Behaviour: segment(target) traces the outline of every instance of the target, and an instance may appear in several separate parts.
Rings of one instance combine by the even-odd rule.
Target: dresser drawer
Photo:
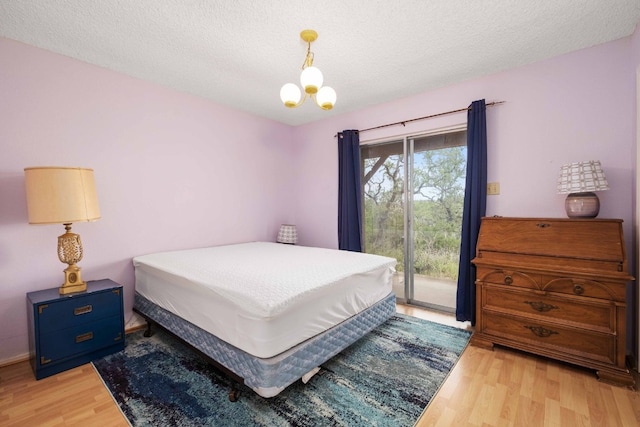
[[[122,319],[118,316],[113,316],[92,322],[84,323],[80,325],[40,336],[40,359],[36,361],[39,365],[44,366],[50,363],[53,364],[71,356],[75,356],[98,349],[104,348],[123,341],[124,337],[122,333]]]
[[[540,287],[541,276],[539,274],[531,273],[526,273],[515,270],[489,268],[483,267],[479,267],[476,274],[477,279],[488,283],[517,287],[533,289],[539,289]]]
[[[107,317],[116,315],[121,312],[120,303],[121,295],[121,287],[83,295],[74,295],[70,297],[53,302],[38,304],[36,314],[39,319],[40,333],[45,334],[50,332],[68,328],[79,323],[83,323],[92,322]]]
[[[605,334],[560,326],[523,318],[504,316],[496,313],[484,312],[482,319],[482,327],[484,335],[500,337],[495,341],[500,342],[500,338],[514,341],[516,348],[525,345],[535,352],[536,348],[544,348],[558,352],[609,364],[615,364],[615,334]]]
[[[542,321],[559,322],[577,327],[605,333],[612,333],[615,329],[615,306],[607,301],[596,301],[578,297],[546,295],[542,292],[538,293],[501,286],[494,286],[486,284],[482,290],[482,309],[495,311],[523,317],[535,317]]]
[[[626,283],[614,283],[602,281],[568,277],[547,276],[543,276],[542,279],[543,288],[545,291],[554,292],[579,296],[624,302],[626,295]]]

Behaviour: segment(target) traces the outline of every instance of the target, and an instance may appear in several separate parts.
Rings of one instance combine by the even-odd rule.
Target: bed
[[[231,245],[150,254],[133,258],[136,279],[134,309],[152,324],[158,324],[197,349],[234,377],[265,398],[273,397],[299,379],[306,381],[325,362],[395,314],[395,296],[391,290],[396,259],[376,255],[265,242],[250,242]],[[237,390],[231,390],[230,399],[237,399]]]

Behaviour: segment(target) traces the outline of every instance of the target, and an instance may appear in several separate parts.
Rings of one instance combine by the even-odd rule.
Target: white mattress
[[[396,259],[371,254],[261,242],[252,242],[233,245],[151,254],[134,258],[136,292],[161,307],[179,316],[245,352],[260,358],[272,357],[334,326],[378,302],[391,292]]]

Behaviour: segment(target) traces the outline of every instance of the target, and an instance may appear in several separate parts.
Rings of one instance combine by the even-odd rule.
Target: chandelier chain
[[[310,42],[306,57],[302,66],[301,69],[304,70],[305,68],[313,65],[314,53],[310,51]]]

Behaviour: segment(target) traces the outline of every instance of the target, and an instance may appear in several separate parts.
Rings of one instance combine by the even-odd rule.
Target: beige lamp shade
[[[24,169],[28,210],[28,219],[30,224],[38,224],[67,223],[94,221],[100,219],[100,212],[97,197],[93,169],[68,167],[30,167]]]

